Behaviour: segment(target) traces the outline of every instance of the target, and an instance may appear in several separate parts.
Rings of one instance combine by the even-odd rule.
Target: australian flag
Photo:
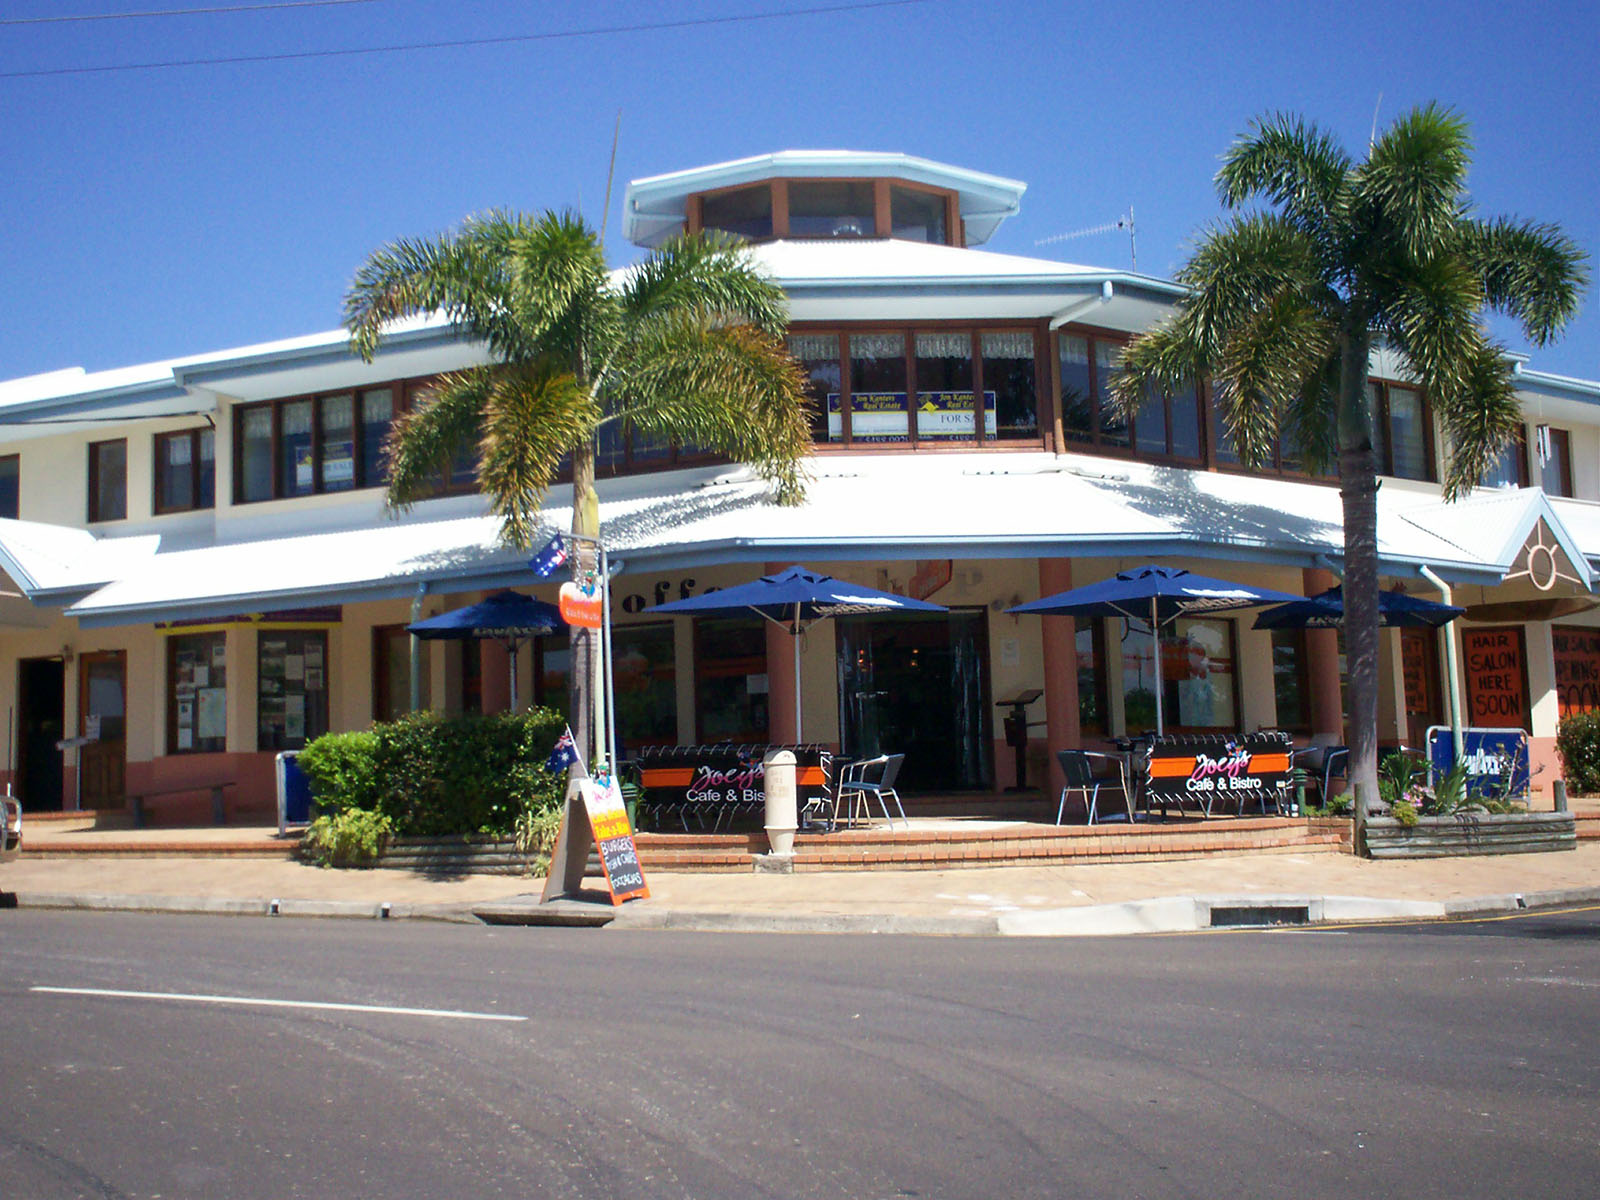
[[[580,757],[576,749],[570,727],[565,727],[545,765],[546,770],[553,773],[559,772],[580,764]]]
[[[568,560],[568,551],[565,541],[558,532],[528,564],[540,577],[548,577]]]

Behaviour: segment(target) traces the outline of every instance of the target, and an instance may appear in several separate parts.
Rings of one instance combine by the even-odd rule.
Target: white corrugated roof
[[[601,483],[602,518],[611,555],[641,569],[790,557],[819,559],[1181,556],[1306,565],[1343,557],[1340,497],[1335,487],[1272,478],[1167,468],[1079,455],[971,453],[828,456],[814,461],[808,501],[792,508],[774,504],[767,486],[744,470],[698,469]],[[80,555],[102,573],[114,562],[117,575],[67,610],[89,624],[127,623],[412,594],[421,582],[438,592],[535,581],[525,567],[528,555],[499,545],[497,521],[489,514],[428,520],[428,504],[405,517],[355,529],[164,551],[152,538],[96,539],[82,533],[48,551],[42,527],[0,523],[0,551],[37,573],[46,561],[58,579],[85,576],[71,565]],[[1456,579],[1493,582],[1505,565],[1486,557],[1484,540],[1458,541],[1458,520],[1442,531],[1428,524],[1449,507],[1397,488],[1380,491],[1380,550],[1386,574],[1412,575],[1423,562]],[[543,516],[551,530],[570,526],[570,508],[552,504]],[[1483,520],[1507,506],[1494,493],[1481,493]],[[1600,527],[1586,530],[1589,550],[1600,554]],[[1475,501],[1450,515],[1470,524]]]

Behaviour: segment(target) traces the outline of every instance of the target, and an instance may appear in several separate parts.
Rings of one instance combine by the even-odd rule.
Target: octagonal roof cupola
[[[718,229],[758,242],[783,239],[891,237],[958,246],[986,242],[1001,222],[1018,211],[1025,183],[900,153],[829,150],[788,150],[631,181],[624,196],[625,234],[635,244],[651,249],[685,230]]]

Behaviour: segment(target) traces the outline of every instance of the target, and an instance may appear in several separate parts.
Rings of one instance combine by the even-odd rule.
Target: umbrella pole
[[[1156,732],[1158,737],[1164,736],[1163,705],[1164,682],[1163,677],[1163,658],[1160,645],[1159,626],[1156,621],[1157,613],[1157,599],[1152,595],[1150,624],[1153,640],[1153,650],[1155,658]]]
[[[517,653],[517,642],[513,639],[507,641],[510,708],[513,715],[518,712]]]
[[[800,670],[801,666],[800,643],[800,632],[797,612],[796,627],[792,637],[793,647],[794,671],[795,742],[803,745],[802,726]]]

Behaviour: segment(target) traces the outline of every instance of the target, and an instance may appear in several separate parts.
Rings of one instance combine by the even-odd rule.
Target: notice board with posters
[[[1522,627],[1464,628],[1461,634],[1467,693],[1467,725],[1487,727],[1529,727],[1525,646]]]
[[[1600,710],[1600,628],[1569,626],[1553,626],[1552,631],[1555,676],[1559,716],[1565,717],[1571,714]]]

